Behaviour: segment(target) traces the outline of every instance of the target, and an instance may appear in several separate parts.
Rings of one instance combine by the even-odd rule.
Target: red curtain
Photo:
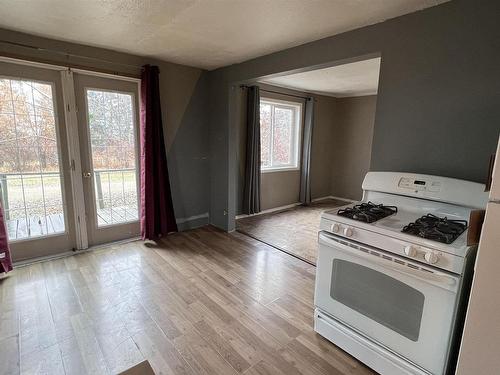
[[[141,81],[140,151],[141,177],[141,234],[143,239],[157,239],[177,230],[171,195],[165,145],[163,132],[159,86],[159,70],[157,66],[145,65],[142,70]]]
[[[5,273],[12,270],[12,264],[9,247],[8,243],[8,239],[6,229],[6,224],[4,218],[3,212],[3,208],[0,201],[0,273]]]

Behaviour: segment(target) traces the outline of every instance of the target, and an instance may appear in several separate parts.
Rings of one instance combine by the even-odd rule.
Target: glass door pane
[[[87,89],[86,93],[91,151],[94,179],[94,190],[98,227],[129,222],[138,220],[138,207],[137,192],[135,140],[134,125],[135,121],[134,117],[133,94],[91,89]]]
[[[56,113],[52,84],[11,78],[0,78],[0,185],[2,202],[4,207],[9,241],[13,241],[64,233],[66,229],[65,222],[65,208],[63,202],[61,182],[62,178],[59,162],[58,143],[56,132],[57,111]]]
[[[93,245],[139,236],[138,167],[138,83],[75,73],[74,77],[77,106],[83,109],[78,111],[79,134],[83,177],[83,183],[87,215],[87,230],[90,244]]]
[[[70,164],[68,150],[61,76],[60,71],[0,61],[0,197],[5,213],[7,230],[13,261],[53,255],[74,249],[76,245],[75,234],[75,222],[72,202],[71,179]]]

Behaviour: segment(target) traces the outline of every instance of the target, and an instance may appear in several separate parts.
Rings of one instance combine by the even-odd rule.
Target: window
[[[261,141],[261,168],[262,172],[299,169],[299,159],[300,129],[302,110],[302,104],[271,99],[262,99],[260,102],[260,119]]]

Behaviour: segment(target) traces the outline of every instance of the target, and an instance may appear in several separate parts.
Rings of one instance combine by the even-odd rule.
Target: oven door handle
[[[401,265],[393,261],[384,259],[372,254],[368,253],[360,249],[363,248],[370,250],[368,246],[360,246],[348,240],[342,239],[342,241],[353,244],[355,246],[348,246],[338,242],[337,238],[325,231],[321,231],[319,234],[319,241],[330,247],[334,246],[334,247],[351,256],[354,256],[363,259],[387,269],[393,271],[412,277],[416,277],[421,280],[428,283],[430,282],[434,284],[449,290],[456,291],[458,287],[458,276],[449,275],[445,273],[434,271],[436,270],[425,271],[414,269],[404,265]],[[379,254],[384,252],[377,249],[372,249]],[[396,257],[392,256],[392,258],[397,259]],[[412,264],[410,262],[405,263]]]

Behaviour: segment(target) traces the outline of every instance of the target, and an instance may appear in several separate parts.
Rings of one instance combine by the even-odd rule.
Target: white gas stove
[[[471,210],[484,208],[488,199],[482,184],[435,176],[385,172],[369,172],[363,183],[363,200],[322,214],[319,241],[315,297],[315,330],[381,374],[443,374],[452,371],[457,337],[460,330],[461,312],[468,293],[468,285],[472,275],[476,247],[467,246],[467,228]]]

